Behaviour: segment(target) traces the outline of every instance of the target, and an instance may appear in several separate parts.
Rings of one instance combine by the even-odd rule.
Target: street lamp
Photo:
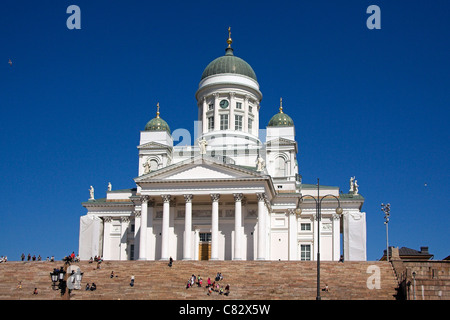
[[[70,277],[74,277],[75,283],[80,284],[82,280],[83,273],[80,272],[74,273],[73,270],[71,275],[67,275],[68,267],[70,266],[70,262],[67,260],[65,260],[65,264],[59,269],[54,268],[53,272],[50,272],[50,277],[52,282],[52,286],[53,290],[61,290],[61,295],[63,299],[70,300],[70,290],[74,288],[73,286],[68,287],[67,284]]]
[[[319,177],[317,180],[317,197],[310,195],[301,195],[298,201],[296,210],[295,211],[298,217],[302,212],[300,205],[305,197],[309,197],[313,199],[316,203],[316,216],[318,228],[317,245],[317,293],[316,300],[321,300],[320,291],[320,232],[321,210],[321,206],[322,200],[328,197],[334,197],[338,202],[338,207],[336,208],[336,212],[339,216],[342,215],[343,211],[342,207],[340,206],[340,202],[339,198],[334,195],[329,194],[324,196],[320,198],[320,190]]]
[[[390,205],[389,203],[385,205],[382,202],[381,207],[382,212],[384,212],[385,216],[384,215],[385,220],[384,224],[386,225],[386,259],[389,263],[389,253],[388,234],[388,226],[390,215]]]

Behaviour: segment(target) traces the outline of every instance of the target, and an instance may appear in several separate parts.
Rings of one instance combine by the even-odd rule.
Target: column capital
[[[264,202],[267,198],[266,194],[264,193],[256,193],[256,195],[258,199],[259,202]]]
[[[233,194],[235,202],[241,202],[243,199],[243,194],[241,193],[236,193],[234,194]]]
[[[163,194],[165,195],[161,195],[162,198],[164,203],[170,202],[171,198],[171,195]]]
[[[191,194],[185,194],[184,197],[186,203],[191,203],[193,198],[193,195]]]
[[[295,209],[290,208],[289,210],[288,208],[288,214],[291,215],[295,215],[296,214]]]
[[[122,216],[121,218],[121,222],[126,223],[130,222],[130,217],[128,216]]]
[[[104,222],[110,223],[112,221],[112,217],[110,216],[105,216],[107,217],[103,217]]]
[[[134,212],[135,218],[137,218],[141,216],[141,211],[139,210],[135,210]]]
[[[213,202],[218,202],[220,198],[220,194],[210,194],[211,198]]]
[[[150,196],[146,195],[144,195],[140,197],[141,203],[148,202],[150,200]]]

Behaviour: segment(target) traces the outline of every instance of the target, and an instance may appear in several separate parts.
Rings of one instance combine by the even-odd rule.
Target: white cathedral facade
[[[265,130],[260,130],[259,112],[262,95],[255,73],[248,63],[234,55],[230,35],[225,55],[214,60],[204,70],[196,95],[198,113],[199,133],[194,145],[175,146],[169,125],[160,116],[159,103],[156,117],[149,121],[141,133],[137,159],[138,175],[134,180],[136,188],[113,191],[110,184],[105,198],[96,200],[92,186],[90,199],[82,204],[88,211],[80,219],[79,253],[82,260],[101,255],[104,260],[167,260],[171,257],[176,260],[315,260],[319,244],[321,260],[338,261],[342,255],[345,260],[366,260],[366,214],[360,211],[365,200],[358,192],[356,181],[351,179],[349,193],[340,192],[339,187],[321,186],[302,183],[297,160],[298,147],[295,137],[294,121],[284,112],[281,100],[278,113],[273,116]],[[320,204],[320,219],[316,219],[318,210]]]

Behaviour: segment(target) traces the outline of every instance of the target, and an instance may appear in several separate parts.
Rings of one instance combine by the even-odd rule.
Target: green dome
[[[207,77],[212,75],[229,73],[234,74],[238,74],[242,75],[247,76],[257,81],[257,78],[255,73],[251,66],[245,61],[238,57],[234,56],[233,49],[229,47],[226,49],[226,53],[225,55],[214,60],[206,67],[202,75],[201,80]]]
[[[294,123],[291,117],[284,113],[283,114],[282,99],[280,99],[280,112],[273,116],[269,122],[268,126],[271,127],[287,127],[294,126]]]
[[[161,118],[160,119],[159,104],[158,102],[157,106],[158,110],[157,112],[157,116],[148,122],[145,127],[145,131],[166,131],[170,134],[171,133],[170,128],[166,121]]]

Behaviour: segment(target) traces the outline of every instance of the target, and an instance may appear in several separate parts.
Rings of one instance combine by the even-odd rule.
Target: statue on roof
[[[263,158],[259,155],[256,161],[256,168],[258,172],[260,172],[264,170],[265,166],[265,162]]]
[[[94,190],[93,186],[90,186],[89,193],[90,191],[90,199],[88,200],[95,200],[94,195]]]
[[[359,186],[357,183],[356,177],[351,177],[350,180],[350,188],[349,193],[351,194],[358,195],[359,189],[358,190]]]
[[[206,147],[208,144],[206,140],[204,139],[206,138],[201,138],[203,139],[198,141],[198,142],[200,149],[200,154],[204,155],[205,153],[206,155]]]

